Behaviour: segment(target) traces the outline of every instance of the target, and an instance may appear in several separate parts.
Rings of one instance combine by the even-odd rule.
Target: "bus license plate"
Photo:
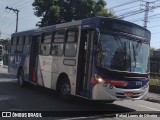
[[[131,92],[124,92],[124,96],[129,97],[133,96],[133,93]]]

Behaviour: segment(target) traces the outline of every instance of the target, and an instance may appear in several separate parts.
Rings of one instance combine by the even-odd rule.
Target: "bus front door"
[[[92,58],[93,54],[92,56],[93,42],[93,33],[95,32],[87,30],[82,30],[81,33],[80,45],[79,49],[78,66],[77,83],[76,91],[77,95],[83,96],[85,97],[89,97],[90,91],[89,92],[90,87],[90,83],[92,70]]]
[[[32,36],[32,40],[30,54],[30,60],[29,69],[29,73],[30,81],[35,82],[37,82],[37,67],[38,63],[37,65],[38,61],[39,47],[40,39],[41,41],[41,36]]]

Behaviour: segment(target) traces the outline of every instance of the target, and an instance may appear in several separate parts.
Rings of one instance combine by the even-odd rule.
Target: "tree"
[[[10,47],[10,39],[0,39],[0,45],[3,45],[3,63],[4,65],[8,65],[8,51]]]
[[[56,24],[64,22],[70,22],[70,21],[82,19],[90,17],[99,16],[113,16],[113,14],[109,13],[108,12],[106,8],[105,10],[106,2],[103,0],[35,0],[32,5],[33,5],[35,11],[34,13],[37,17],[41,17],[41,21],[39,21],[36,25],[41,27],[46,26]]]
[[[0,45],[3,45],[3,49],[6,53],[9,49],[10,41],[10,39],[0,39]]]
[[[150,49],[150,56],[153,57],[153,53],[156,49],[152,47]]]

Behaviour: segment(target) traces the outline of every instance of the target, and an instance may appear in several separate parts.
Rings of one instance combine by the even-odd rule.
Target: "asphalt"
[[[160,103],[160,93],[153,93],[149,92],[148,95],[147,101],[158,103]]]

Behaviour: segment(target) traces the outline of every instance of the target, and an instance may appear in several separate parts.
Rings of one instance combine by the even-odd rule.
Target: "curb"
[[[3,68],[7,68],[9,67],[4,65]]]

